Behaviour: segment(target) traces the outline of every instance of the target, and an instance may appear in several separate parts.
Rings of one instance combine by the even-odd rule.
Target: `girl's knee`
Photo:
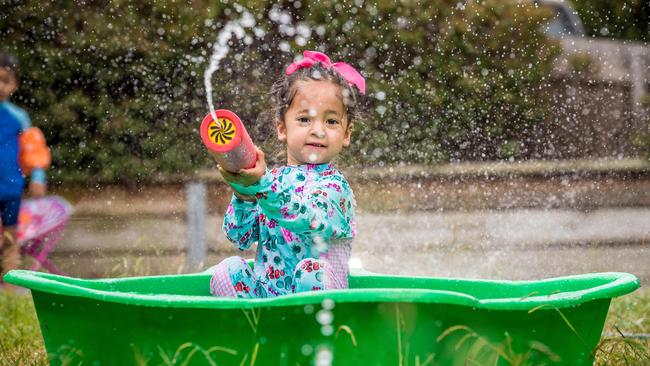
[[[241,257],[237,256],[232,256],[223,260],[220,264],[223,263],[227,266],[227,268],[234,270],[237,270],[250,269],[250,267],[245,259]]]
[[[325,269],[326,265],[325,262],[312,258],[306,258],[297,263],[294,273],[294,292],[296,293],[300,292],[321,290],[325,289],[324,283],[325,279]]]
[[[224,297],[238,297],[236,290],[236,286],[233,280],[234,277],[242,273],[247,273],[252,276],[250,269],[245,259],[237,256],[233,256],[223,260],[212,269],[212,276],[210,282],[210,292],[213,296]]]
[[[312,258],[305,258],[298,262],[297,266],[296,264],[296,269],[302,269],[308,272],[316,271],[320,270],[325,266],[324,262],[318,259]]]

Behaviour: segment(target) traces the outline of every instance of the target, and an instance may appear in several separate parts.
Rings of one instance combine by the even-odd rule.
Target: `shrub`
[[[241,4],[254,12],[260,34],[232,41],[230,52],[213,78],[215,104],[235,111],[242,117],[254,139],[268,151],[274,128],[267,115],[269,86],[293,57],[304,49],[318,49],[360,68],[369,80],[369,114],[356,128],[354,145],[344,157],[344,163],[434,163],[442,160],[528,158],[527,137],[533,125],[540,122],[547,107],[539,92],[559,47],[546,39],[539,27],[547,15],[533,5],[510,1],[489,0],[464,4],[448,0],[393,2],[309,1],[280,3],[248,0]],[[13,0],[0,16],[0,38],[4,49],[16,53],[22,64],[22,86],[13,101],[29,110],[35,125],[42,127],[53,150],[53,181],[112,182],[131,183],[150,182],[157,177],[178,177],[212,165],[199,140],[198,125],[207,111],[203,77],[213,42],[227,20],[239,17],[240,6],[214,1],[152,2],[139,0],[125,1],[49,2]]]
[[[547,108],[539,88],[545,81],[559,47],[545,38],[540,26],[550,15],[537,7],[512,1],[489,0],[462,5],[458,1],[435,0],[420,2],[381,2],[355,10],[355,6],[334,1],[309,2],[306,20],[318,24],[329,24],[324,35],[312,43],[326,46],[326,50],[342,55],[344,59],[360,60],[369,81],[369,89],[372,93],[372,114],[358,134],[357,154],[362,162],[388,163],[405,162],[431,163],[443,160],[485,160],[529,156],[528,139],[534,125],[540,122]]]
[[[583,23],[587,34],[597,37],[607,37],[646,42],[650,42],[650,3],[646,0],[626,0],[620,1],[598,0],[572,0],[573,4]]]

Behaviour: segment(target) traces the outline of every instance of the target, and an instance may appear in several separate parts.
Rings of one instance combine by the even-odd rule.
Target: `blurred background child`
[[[9,101],[10,96],[17,90],[19,83],[17,58],[12,54],[0,52],[0,206],[2,235],[0,239],[1,265],[0,279],[7,272],[18,267],[21,261],[19,245],[16,240],[16,227],[25,181],[24,175],[31,174],[29,188],[31,196],[40,197],[46,194],[46,182],[45,169],[49,163],[49,151],[44,143],[44,139],[40,130],[31,127],[31,120],[25,111]]]

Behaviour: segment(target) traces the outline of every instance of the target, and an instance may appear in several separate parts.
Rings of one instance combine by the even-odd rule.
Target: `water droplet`
[[[324,310],[321,310],[317,313],[316,318],[319,324],[324,325],[328,325],[332,323],[334,317],[332,312],[328,310],[322,309]]]
[[[334,330],[332,326],[330,325],[323,325],[321,328],[321,333],[325,336],[331,336],[334,332]]]
[[[327,298],[322,301],[322,307],[327,310],[332,310],[335,306],[335,302],[333,299]]]
[[[289,52],[291,49],[291,47],[289,43],[285,41],[281,41],[278,46],[281,51],[285,52]]]
[[[301,353],[306,356],[308,356],[312,354],[313,352],[313,346],[309,345],[311,344],[306,344],[301,347]]]
[[[326,347],[319,347],[317,351],[315,364],[318,366],[328,366],[332,364],[333,359],[333,355],[330,349]]]
[[[359,269],[363,268],[361,258],[351,257],[349,261],[349,267],[351,268],[355,268]]]

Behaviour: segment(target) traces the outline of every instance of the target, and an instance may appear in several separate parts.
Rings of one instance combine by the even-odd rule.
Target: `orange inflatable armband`
[[[36,127],[31,127],[24,130],[19,137],[19,164],[24,175],[30,174],[33,169],[38,168],[45,169],[49,167],[51,162],[51,158],[50,151],[46,144],[44,136],[41,130]]]

